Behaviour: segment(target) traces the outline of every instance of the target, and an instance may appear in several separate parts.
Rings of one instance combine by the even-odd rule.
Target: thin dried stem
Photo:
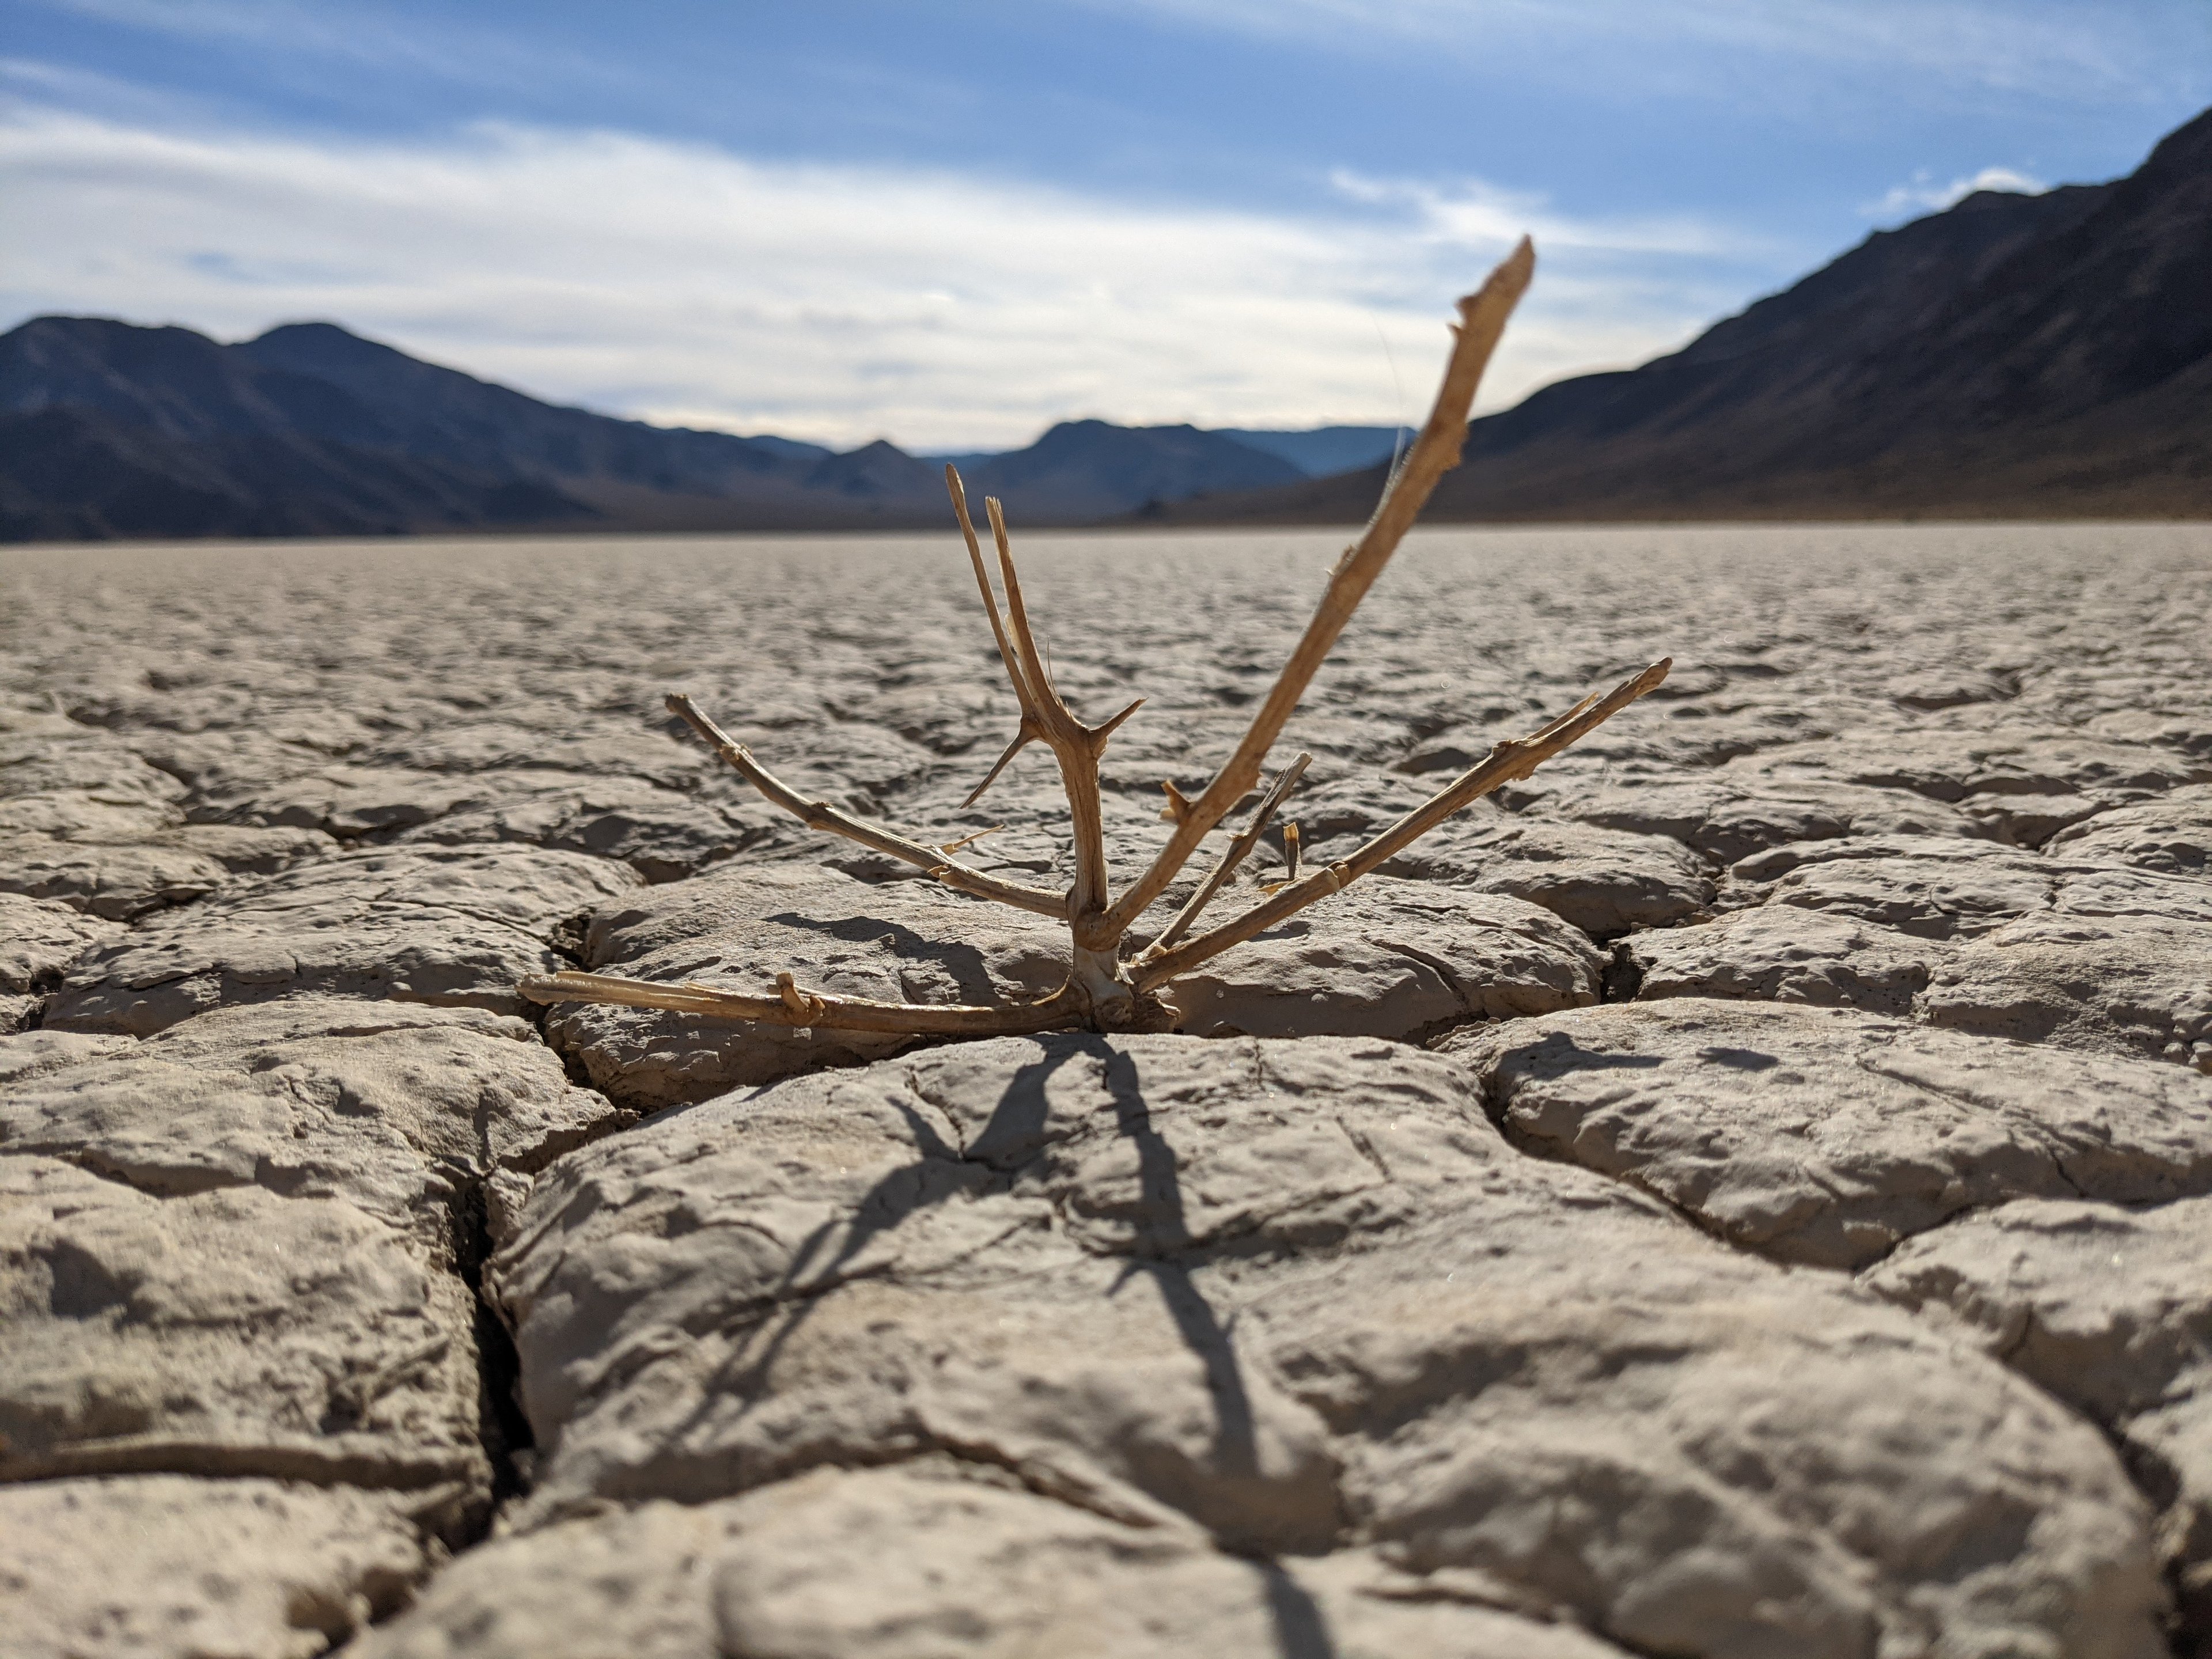
[[[1007,619],[1024,678],[1030,694],[1030,712],[1049,741],[1058,726],[1064,736],[1069,728],[1080,729],[1080,726],[1059,695],[1030,625],[1004,519],[1002,505],[996,497],[986,497],[985,505],[1000,564],[1000,580],[1006,590]]]
[[[988,774],[962,804],[963,810],[975,805],[1024,748],[1043,735],[1038,700],[1027,680],[1008,636],[969,509],[963,483],[956,467],[948,462],[944,469],[948,492],[969,555],[999,653],[1021,711],[1017,733]]]
[[[1478,764],[1358,849],[1350,858],[1321,868],[1292,883],[1227,923],[1173,949],[1148,951],[1136,961],[1133,978],[1140,990],[1159,985],[1263,931],[1374,870],[1449,816],[1506,782],[1522,777],[1662,683],[1671,666],[1671,658],[1654,664],[1601,696],[1592,696],[1527,738],[1502,741]]]
[[[1008,638],[968,506],[963,481],[956,467],[949,462],[945,466],[945,484],[964,539],[999,653],[1026,721],[1033,718],[1037,704]]]
[[[1042,915],[1063,919],[1069,914],[1066,896],[993,877],[953,860],[939,848],[848,814],[823,801],[809,801],[780,781],[682,694],[670,694],[665,703],[715,750],[720,757],[750,781],[767,799],[817,830],[837,834],[917,866],[946,886]]]
[[[1105,910],[1109,899],[1099,762],[1111,732],[1136,711],[1134,703],[1100,726],[1088,726],[1074,714],[1059,692],[1031,627],[1000,501],[988,496],[985,501],[1005,591],[1008,628],[1031,701],[1028,714],[1056,759],[1069,809],[1074,868],[1066,909],[1075,932],[1071,981],[1108,1018],[1120,1018],[1133,1008],[1133,994],[1122,978],[1115,941],[1096,948],[1083,939],[1083,923]]]
[[[1082,1009],[1065,990],[1036,1003],[995,1006],[928,1005],[885,1002],[799,990],[788,973],[778,975],[779,995],[754,996],[691,982],[662,985],[571,970],[523,979],[518,988],[524,996],[541,1003],[575,1001],[663,1010],[709,1018],[799,1029],[818,1028],[914,1035],[1016,1035],[1066,1028],[1081,1023]]]
[[[1362,537],[1340,558],[1308,628],[1237,748],[1199,798],[1189,804],[1154,863],[1104,914],[1086,923],[1079,906],[1074,915],[1078,945],[1109,947],[1161,894],[1203,839],[1256,783],[1267,755],[1345,626],[1419,514],[1438,480],[1460,460],[1474,392],[1504,326],[1534,273],[1534,249],[1526,238],[1474,295],[1461,300],[1454,350],[1427,422],[1386,490]]]
[[[1257,845],[1291,791],[1312,761],[1310,753],[1303,752],[1278,776],[1243,831],[1235,838],[1192,897],[1153,943],[1153,951],[1165,950],[1182,938]]]

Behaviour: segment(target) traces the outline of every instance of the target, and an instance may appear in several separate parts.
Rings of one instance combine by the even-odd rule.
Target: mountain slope
[[[428,363],[325,322],[283,325],[231,349],[247,363],[339,387],[374,415],[376,425],[356,434],[330,434],[344,441],[385,444],[410,454],[448,456],[483,470],[567,480],[605,479],[679,493],[732,493],[750,482],[797,482],[830,452],[781,440],[769,443],[721,433],[657,427],[548,403],[447,368]]]
[[[0,540],[73,539],[108,536],[393,533],[417,527],[558,522],[587,515],[588,509],[547,483],[468,465],[436,454],[411,455],[379,442],[379,416],[339,387],[311,377],[259,368],[204,337],[180,328],[142,329],[100,319],[37,319],[0,339]]]
[[[2198,514],[2212,511],[2212,435],[2203,414],[2212,382],[2212,111],[2166,137],[2137,173],[2117,182],[2028,197],[1978,193],[1943,212],[1870,238],[1824,269],[1712,328],[1684,349],[1632,371],[1581,377],[1542,389],[1514,409],[1472,423],[1466,465],[1443,483],[1431,511],[1441,517],[1540,519],[1950,514]],[[1285,490],[1183,505],[1166,516],[1187,520],[1358,520],[1370,508],[1384,477],[1379,467]]]
[[[1325,476],[1367,466],[1390,457],[1414,434],[1410,428],[1372,426],[1333,425],[1299,430],[1252,428],[1212,428],[1215,433],[1284,459],[1309,477]]]
[[[971,494],[1000,495],[1013,517],[1059,520],[1097,519],[1209,492],[1264,488],[1298,481],[1305,476],[1294,464],[1223,435],[1185,425],[1127,428],[1094,419],[1055,424],[1028,448],[983,459],[966,473]]]
[[[551,404],[322,324],[289,325],[230,347],[181,327],[146,328],[98,318],[42,317],[0,337],[0,540],[111,537],[389,534],[450,529],[744,530],[939,526],[948,519],[941,469],[879,441],[844,454],[785,439],[667,428]],[[1018,523],[1094,522],[1196,493],[1275,486],[1305,476],[1296,465],[1231,438],[1183,427],[1129,428],[1084,421],[1054,428],[1028,449],[978,458],[969,471],[977,494],[1000,494]]]

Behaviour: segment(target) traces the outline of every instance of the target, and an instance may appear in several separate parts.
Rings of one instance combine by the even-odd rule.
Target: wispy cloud
[[[398,19],[380,15],[369,6],[303,3],[303,0],[30,0],[46,9],[182,40],[226,43],[294,54],[304,58],[398,67],[440,78],[483,83],[549,65],[543,46],[514,31],[473,27],[460,17]],[[587,68],[587,61],[570,54],[558,54],[557,64],[565,71]]]
[[[1830,72],[1856,67],[1894,77],[1899,70],[1938,81],[2086,102],[2136,102],[2149,95],[2149,82],[2199,76],[2196,68],[2160,61],[2148,32],[2120,9],[2049,0],[1676,0],[1661,5],[1648,0],[1089,0],[1100,9],[1170,16],[1189,25],[1279,40],[1323,41],[1336,50],[1395,50],[1409,41],[1473,60],[1507,56],[1537,74],[1577,75],[1591,58],[1643,54],[1650,83],[1695,82],[1698,66],[1683,46],[1703,45],[1710,77],[1741,97],[1774,92],[1736,73],[1747,56]]]
[[[1443,344],[1447,306],[1524,227],[1537,230],[1545,270],[1486,391],[1492,408],[1570,371],[1636,362],[1745,296],[1734,238],[1714,227],[1589,222],[1474,180],[1449,185],[1345,176],[1304,216],[1131,203],[950,172],[774,162],[632,135],[484,125],[434,143],[289,138],[95,117],[27,104],[0,121],[11,232],[0,258],[0,322],[52,309],[179,321],[235,337],[287,319],[328,318],[542,394],[657,418],[851,443],[884,434],[913,446],[1014,443],[1067,415],[1244,425],[1399,418],[1392,356],[1416,398]]]
[[[1892,187],[1881,199],[1865,204],[1861,210],[1869,218],[1888,218],[1906,214],[1914,216],[1946,210],[1972,193],[1984,191],[2008,193],[2038,194],[2049,188],[2045,183],[2014,168],[1991,165],[1970,176],[1957,177],[1947,183],[1938,183],[1926,169],[1917,171],[1909,182]]]
[[[1343,167],[1332,172],[1329,181],[1346,199],[1406,210],[1431,242],[1473,246],[1509,242],[1527,233],[1551,247],[1591,253],[1736,258],[1771,257],[1777,251],[1771,243],[1738,229],[1687,216],[1668,217],[1572,216],[1559,213],[1543,192],[1504,190],[1477,178],[1450,180],[1376,178]]]

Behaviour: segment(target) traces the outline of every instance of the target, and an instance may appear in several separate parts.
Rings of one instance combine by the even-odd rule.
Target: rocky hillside
[[[9,1657],[219,1655],[249,1659],[722,1659],[722,1656],[1674,1659],[2170,1659],[2212,1647],[2212,562],[2195,527],[1559,531],[1421,540],[1401,553],[1285,735],[1316,758],[1287,811],[1324,860],[1617,668],[1674,654],[1661,691],[1364,881],[1179,981],[1182,1030],[917,1045],[520,1000],[517,980],[559,968],[952,1002],[1036,994],[1064,967],[1065,930],[953,894],[774,811],[666,715],[677,683],[810,795],[969,847],[963,856],[1025,884],[1066,880],[1065,817],[1050,757],[1026,751],[977,810],[959,804],[1013,726],[964,557],[943,538],[820,538],[807,556],[675,541],[628,556],[549,540],[331,548],[16,550],[0,623],[0,1589]],[[1104,757],[1108,845],[1120,881],[1161,841],[1159,781],[1197,788],[1294,639],[1336,536],[1032,542],[1028,598],[1070,700],[1093,716],[1148,696]],[[1240,871],[1231,903],[1280,875],[1279,846]]]
[[[781,438],[668,428],[545,403],[323,324],[289,325],[230,347],[181,327],[144,328],[102,319],[43,317],[0,337],[0,541],[135,537],[387,534],[440,529],[775,529],[939,525],[948,518],[941,468],[880,441],[845,454]],[[1181,426],[1134,428],[1085,420],[1059,424],[1024,450],[971,457],[964,470],[976,492],[1000,495],[1018,522],[1064,523],[1109,519],[1195,495],[1278,486],[1311,476],[1315,462],[1389,452],[1390,434],[1362,428],[1229,435]]]
[[[1547,386],[1510,410],[1474,422],[1467,465],[1439,489],[1431,516],[1514,520],[1747,517],[2199,515],[2212,512],[2212,111],[2166,138],[2136,173],[2113,183],[2027,196],[1986,193],[1867,241],[1801,283],[1716,325],[1684,349],[1632,371],[1581,377]],[[1285,490],[1186,505],[1169,516],[1205,521],[1361,520],[1374,505],[1384,471],[1378,467]]]

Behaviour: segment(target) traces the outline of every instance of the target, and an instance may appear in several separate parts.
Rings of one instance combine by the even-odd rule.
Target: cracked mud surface
[[[2200,528],[1422,532],[1387,573],[1285,737],[1316,758],[1292,805],[1310,860],[1336,858],[1506,737],[1656,654],[1678,660],[1662,692],[1340,895],[1179,985],[1180,1034],[908,1046],[517,1000],[517,977],[562,967],[945,1001],[1050,989],[1061,937],[773,814],[660,708],[682,688],[800,788],[945,841],[1003,824],[963,856],[1030,884],[1067,877],[1051,762],[1027,753],[975,810],[958,803],[1009,736],[1012,708],[954,538],[19,550],[0,556],[0,1577],[11,1650],[40,1655],[830,1656],[972,1654],[2132,1659],[2212,1653],[2212,539]],[[1109,856],[1125,879],[1159,842],[1159,782],[1196,791],[1302,625],[1337,540],[1284,535],[1032,538],[1024,580],[1069,701],[1090,714],[1148,697],[1106,758]],[[1275,837],[1221,907],[1280,867]]]

